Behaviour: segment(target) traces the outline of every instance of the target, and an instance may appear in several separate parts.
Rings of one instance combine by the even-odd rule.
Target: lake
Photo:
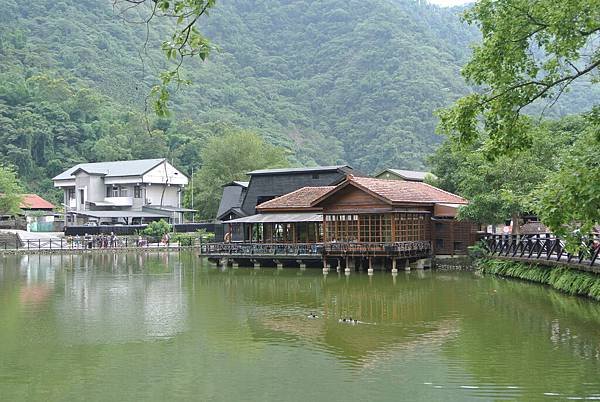
[[[307,401],[418,401],[600,399],[600,303],[566,296],[543,286],[468,272],[402,271],[395,277],[389,272],[331,273],[325,276],[320,269],[221,269],[191,253],[0,256],[0,400],[5,401]],[[347,317],[360,321],[352,324],[338,321]]]

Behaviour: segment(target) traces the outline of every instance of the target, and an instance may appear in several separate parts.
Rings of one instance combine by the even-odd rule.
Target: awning
[[[77,211],[76,214],[95,218],[159,218],[165,218],[169,215],[157,213],[153,213],[141,211]]]
[[[280,223],[303,222],[323,222],[323,217],[321,213],[265,213],[263,214],[258,214],[223,222],[226,223]]]

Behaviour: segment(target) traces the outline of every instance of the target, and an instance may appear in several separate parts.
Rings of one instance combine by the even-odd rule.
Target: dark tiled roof
[[[332,166],[323,166],[309,167],[291,168],[269,169],[257,170],[246,173],[249,175],[269,175],[284,174],[305,173],[328,172],[336,171],[340,170],[353,169],[347,165],[336,165]]]
[[[546,233],[550,233],[549,229],[542,223],[540,222],[528,222],[520,227],[520,230],[522,234],[533,234]]]
[[[457,195],[445,191],[425,183],[412,181],[389,180],[361,177],[357,177],[349,176],[350,181],[367,190],[393,203],[439,203],[468,204],[467,200]]]
[[[257,206],[257,210],[261,211],[269,209],[286,209],[305,208],[309,208],[313,202],[335,188],[334,186],[322,186],[318,187],[304,187],[287,194],[265,202]]]

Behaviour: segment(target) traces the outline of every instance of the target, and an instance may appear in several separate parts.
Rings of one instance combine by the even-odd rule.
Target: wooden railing
[[[356,242],[333,242],[325,244],[325,252],[329,255],[363,255],[408,256],[423,256],[428,255],[431,251],[431,243],[428,241],[406,241],[404,242],[395,242],[391,243],[385,242],[374,243]]]
[[[324,256],[328,255],[343,256],[348,255],[377,256],[428,256],[431,251],[431,243],[427,241],[411,241],[407,242],[381,243],[346,242],[312,243],[298,243],[294,244],[276,243],[206,243],[201,246],[202,255],[213,256],[231,255],[244,256]]]
[[[576,254],[572,254],[566,251],[565,246],[565,241],[551,234],[521,235],[501,235],[489,234],[484,239],[485,244],[489,252],[493,255],[516,258],[524,258],[538,260],[545,260],[561,262],[566,264],[573,263],[582,264],[591,266],[600,265],[600,237],[591,235],[582,241],[580,245],[580,251]]]
[[[203,243],[201,246],[201,254],[211,256],[227,255],[250,256],[320,256],[323,252],[323,244],[319,243],[298,243],[294,244],[274,243]]]

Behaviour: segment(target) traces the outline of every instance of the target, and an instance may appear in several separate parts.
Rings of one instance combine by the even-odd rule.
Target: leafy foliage
[[[257,132],[270,143],[291,150],[291,163],[305,165],[347,163],[367,173],[386,167],[424,168],[424,159],[440,142],[434,132],[436,119],[431,113],[468,91],[458,72],[469,53],[468,44],[477,39],[476,30],[465,28],[454,11],[414,1],[360,0],[328,0],[310,3],[302,1],[263,1],[235,0],[216,4],[209,17],[200,21],[202,34],[218,47],[204,63],[198,56],[186,60],[180,78],[191,82],[179,90],[173,88],[165,105],[173,112],[174,125],[187,119],[202,125],[227,124]],[[163,41],[178,28],[164,19],[153,19],[146,46],[146,24],[123,23],[121,19],[142,21],[148,8],[136,7],[124,14],[108,2],[89,0],[54,2],[44,0],[28,3],[0,0],[4,21],[0,28],[0,70],[15,71],[26,79],[33,75],[58,76],[79,87],[81,83],[121,105],[143,112],[151,88],[162,84],[156,78],[162,71],[169,71],[176,66],[164,57]],[[79,155],[90,158],[87,152]]]
[[[22,199],[22,193],[23,193],[21,185],[13,168],[9,166],[0,165],[0,215],[17,215],[20,211],[20,206]]]
[[[588,80],[594,83],[600,62],[600,47],[597,40],[600,29],[600,3],[596,0],[567,0],[558,2],[550,0],[481,0],[465,14],[467,21],[481,28],[483,40],[475,49],[472,57],[462,72],[469,82],[482,87],[482,91],[462,97],[451,107],[441,111],[440,131],[450,134],[453,143],[463,147],[463,152],[481,151],[488,162],[479,162],[480,166],[463,164],[457,169],[472,174],[471,180],[449,179],[447,162],[444,176],[462,189],[475,201],[462,211],[464,216],[494,222],[502,216],[520,214],[526,207],[531,212],[536,212],[553,231],[568,238],[570,247],[575,247],[580,241],[574,233],[585,233],[600,222],[598,187],[599,170],[597,158],[600,148],[599,105],[592,109],[586,126],[581,125],[569,134],[558,138],[543,123],[540,127],[524,113],[540,106],[539,101],[544,99],[551,108],[565,92]],[[593,85],[587,93],[595,95],[589,99],[592,107],[600,98],[600,87]],[[497,174],[495,179],[484,174],[482,180],[477,177],[484,167],[491,167]],[[487,184],[469,189],[469,183]],[[444,170],[442,162],[437,169]],[[491,191],[485,191],[488,182]],[[579,129],[586,133],[580,137]]]
[[[582,237],[592,232],[593,227],[600,224],[600,121],[596,120],[594,115],[588,116],[589,124],[585,129],[580,137],[563,157],[556,173],[550,176],[537,193],[536,205],[540,218],[558,235],[568,239],[572,244],[580,244]]]
[[[149,236],[156,238],[161,238],[167,233],[171,232],[171,225],[162,219],[158,221],[150,222],[147,226],[142,232],[144,235]]]
[[[468,146],[461,146],[452,141],[445,142],[431,158],[432,172],[438,177],[432,183],[451,192],[457,192],[469,199],[469,205],[460,209],[460,217],[487,224],[495,224],[503,222],[508,218],[516,218],[524,213],[537,211],[538,204],[533,202],[537,187],[542,185],[550,178],[554,177],[563,156],[569,152],[573,143],[587,126],[587,122],[581,117],[568,117],[560,121],[544,123],[531,130],[529,134],[531,145],[526,148],[514,151],[509,154],[500,154],[493,158],[487,158],[484,150],[488,139],[484,138]]]
[[[488,148],[493,151],[508,150],[530,144],[528,133],[531,121],[520,113],[529,105],[539,99],[556,100],[576,80],[598,70],[600,63],[600,48],[596,37],[600,29],[600,5],[597,0],[566,0],[558,2],[553,0],[510,0],[506,1],[480,0],[464,15],[467,21],[478,26],[483,34],[483,42],[475,48],[474,54],[463,70],[463,75],[473,84],[483,86],[484,92],[471,94],[459,100],[451,107],[441,112],[441,130],[456,135],[460,142],[472,143],[482,134],[488,138]]]
[[[246,131],[230,131],[219,137],[214,137],[210,139],[202,150],[201,157],[204,163],[202,167],[194,177],[194,182],[190,186],[190,190],[193,188],[194,206],[200,206],[200,216],[205,219],[212,219],[216,214],[222,192],[222,185],[235,180],[243,180],[247,178],[246,173],[253,170],[264,168],[287,167],[288,163],[284,149],[266,144],[263,139],[254,133]],[[187,191],[185,201],[187,205],[191,206],[192,191]]]

